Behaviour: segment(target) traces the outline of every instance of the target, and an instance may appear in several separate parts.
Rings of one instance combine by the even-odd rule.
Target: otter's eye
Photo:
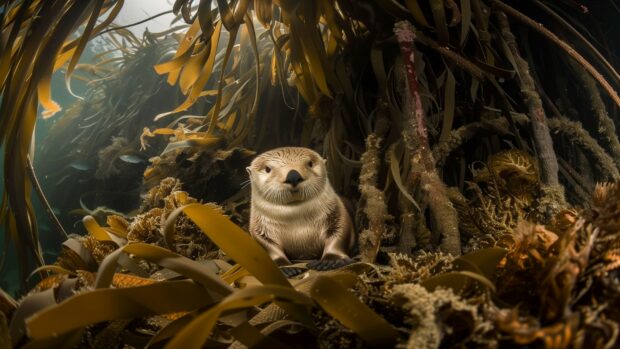
[[[313,167],[313,162],[312,161],[308,161],[307,165],[310,167]]]
[[[271,168],[268,166],[265,167],[265,172],[268,173],[272,172],[271,171]]]

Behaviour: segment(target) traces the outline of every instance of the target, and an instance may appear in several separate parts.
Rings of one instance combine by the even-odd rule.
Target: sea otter
[[[291,260],[312,260],[307,266],[312,269],[323,270],[335,268],[351,262],[350,253],[356,241],[355,233],[350,216],[340,197],[336,194],[327,177],[326,160],[313,150],[300,147],[283,147],[268,151],[257,156],[247,168],[251,184],[251,212],[249,228],[251,236],[264,247],[276,264],[281,266],[291,264]]]

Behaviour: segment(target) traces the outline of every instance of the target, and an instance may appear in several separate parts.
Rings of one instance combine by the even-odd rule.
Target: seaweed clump
[[[526,221],[544,222],[547,211],[547,207],[558,202],[554,196],[549,197],[548,188],[541,186],[538,169],[533,158],[523,151],[513,149],[494,154],[478,169],[472,168],[473,177],[469,185],[471,199],[467,200],[456,190],[451,191],[451,198],[459,214],[459,226],[462,237],[466,242],[465,250],[469,251],[481,248],[495,246],[507,235],[511,235],[519,222]]]
[[[419,253],[414,256],[389,253],[389,265],[364,274],[355,288],[364,300],[393,324],[409,334],[408,340],[402,344],[412,348],[427,348],[469,346],[485,348],[508,347],[557,348],[582,347],[609,348],[617,346],[620,326],[620,318],[616,310],[620,305],[620,283],[618,279],[620,264],[620,183],[597,185],[587,209],[565,209],[558,213],[545,225],[526,221],[524,216],[496,223],[508,225],[495,240],[486,242],[491,248],[474,248],[472,252],[457,258],[439,253]],[[472,205],[478,203],[479,197],[471,200]]]
[[[165,178],[159,185],[152,188],[143,196],[139,215],[129,219],[116,215],[111,215],[106,218],[108,227],[105,228],[111,238],[105,239],[88,234],[84,236],[73,235],[64,243],[60,254],[55,264],[69,271],[75,272],[79,270],[95,271],[97,267],[105,257],[120,247],[130,243],[146,243],[168,248],[164,240],[162,224],[173,211],[184,205],[199,202],[181,189],[181,182],[174,178]],[[175,223],[174,246],[170,248],[181,255],[193,259],[210,259],[218,256],[218,249],[186,216],[180,216]]]
[[[230,298],[215,299],[197,319],[234,304],[240,298],[254,307],[242,317],[249,325],[231,327],[229,320],[218,321],[212,336],[204,339],[211,344],[242,345],[248,327],[269,331],[267,340],[302,341],[326,346],[365,347],[374,343],[389,343],[411,348],[464,347],[495,348],[500,347],[567,348],[572,345],[606,348],[616,346],[620,318],[616,312],[620,291],[617,272],[620,265],[620,184],[599,184],[588,208],[580,211],[564,209],[545,225],[521,220],[499,238],[492,247],[479,249],[457,257],[441,252],[419,252],[415,254],[387,253],[388,265],[355,263],[338,270],[322,272],[311,271],[285,283],[293,288],[285,292],[276,268],[262,249],[212,205],[202,205],[182,191],[178,179],[168,178],[143,196],[142,213],[131,220],[110,216],[106,227],[99,227],[94,219],[85,218],[84,223],[90,235],[78,241],[92,258],[82,264],[96,268],[61,271],[50,267],[56,274],[41,282],[31,297],[53,289],[59,294],[57,312],[71,306],[59,300],[75,297],[90,297],[90,288],[101,287],[101,279],[109,278],[110,288],[97,291],[162,292],[177,288],[196,287],[194,281],[179,279],[180,275],[205,283],[213,292],[218,289]],[[151,339],[200,304],[185,305],[191,299],[180,294],[178,299],[168,300],[166,304],[147,304],[157,316],[146,316],[141,305],[133,310],[135,320],[91,323],[79,341],[85,346],[104,340],[127,344],[122,333],[142,333]],[[101,256],[112,243],[119,247],[106,256],[126,251],[129,261],[118,259],[121,269],[115,273],[107,258],[101,261]],[[297,301],[314,307],[309,320],[318,325],[310,332],[299,320],[305,318],[293,309]],[[367,322],[382,328],[381,335],[365,332]],[[240,264],[232,266],[222,259],[220,249]],[[265,304],[264,294],[275,295],[279,305]],[[198,250],[182,245],[188,239],[203,246]],[[82,256],[85,251],[73,250],[75,256]],[[227,285],[217,286],[216,276]],[[166,244],[171,233],[175,243]],[[17,308],[25,307],[29,295]],[[191,336],[183,329],[179,336]],[[110,239],[102,238],[101,228]],[[296,320],[288,319],[292,311]],[[232,335],[235,340],[220,337]]]
[[[181,182],[175,178],[169,177],[162,180],[160,184],[150,189],[143,197],[140,212],[127,227],[127,242],[143,242],[165,246],[164,237],[162,233],[162,224],[173,211],[185,205],[198,202],[198,200],[192,197],[186,192],[181,190]],[[209,259],[217,257],[217,248],[198,228],[195,224],[185,216],[181,216],[175,221],[174,252],[192,259],[202,258]]]
[[[403,309],[409,312],[406,316],[408,325],[412,328],[406,347],[411,349],[416,348],[437,348],[449,341],[454,341],[453,345],[468,337],[472,338],[472,345],[476,342],[475,337],[483,337],[478,334],[492,330],[492,324],[479,313],[479,307],[473,301],[464,299],[455,294],[451,289],[439,289],[431,292],[419,284],[401,284],[394,287],[391,297],[392,301],[398,305],[402,304]]]
[[[549,225],[520,224],[509,241],[505,241],[508,253],[498,269],[497,296],[513,305],[514,309],[504,309],[496,312],[496,325],[503,332],[510,334],[516,343],[527,344],[540,340],[545,343],[571,343],[579,347],[612,347],[616,345],[620,320],[616,312],[619,297],[617,252],[620,241],[620,184],[598,184],[591,200],[591,207],[578,212],[574,210],[565,210],[556,215]]]

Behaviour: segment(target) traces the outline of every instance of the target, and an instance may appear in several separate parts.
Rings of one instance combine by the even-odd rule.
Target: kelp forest
[[[120,23],[117,15],[135,0],[0,0],[0,140],[2,177],[0,213],[0,348],[564,348],[618,348],[620,344],[620,169],[620,72],[620,2],[575,0],[199,0],[169,0],[163,13],[142,14],[140,23]],[[249,167],[258,155],[278,147],[308,147],[325,159],[326,177],[350,215],[356,242],[347,262],[320,269],[304,258],[281,266],[250,233],[255,184]],[[163,20],[166,13],[165,30],[135,30],[137,24]]]

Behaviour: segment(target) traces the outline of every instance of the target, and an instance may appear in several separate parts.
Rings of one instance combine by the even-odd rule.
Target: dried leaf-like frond
[[[84,238],[82,243],[86,249],[90,251],[91,254],[95,260],[98,264],[102,262],[105,257],[118,248],[118,246],[115,242],[111,241],[99,241],[94,236],[89,235]]]
[[[605,182],[607,183],[597,183],[595,187],[594,191],[592,195],[592,202],[594,206],[598,208],[602,208],[605,204],[611,197],[616,189],[617,185],[616,183]]]
[[[579,212],[574,209],[568,209],[560,212],[554,216],[554,217],[546,228],[559,236],[562,236],[569,233],[575,225],[579,217]]]
[[[158,185],[150,189],[142,198],[142,204],[139,212],[145,212],[153,208],[158,207],[163,207],[165,198],[169,196],[173,192],[181,190],[181,182],[177,179],[172,177],[168,177],[161,180]]]
[[[543,226],[525,222],[521,222],[512,233],[510,237],[512,241],[507,259],[511,261],[515,261],[520,268],[525,268],[524,263],[532,257],[537,261],[533,263],[544,263],[543,255],[546,255],[548,250],[558,238],[556,234],[548,230]]]
[[[604,256],[604,260],[607,262],[605,266],[605,271],[608,272],[617,269],[620,265],[620,249],[613,249],[615,250],[606,251]]]
[[[620,183],[612,184],[598,184],[592,198],[593,207],[591,211],[586,211],[586,215],[590,216],[594,227],[600,229],[600,238],[605,240],[611,248],[620,247]]]

